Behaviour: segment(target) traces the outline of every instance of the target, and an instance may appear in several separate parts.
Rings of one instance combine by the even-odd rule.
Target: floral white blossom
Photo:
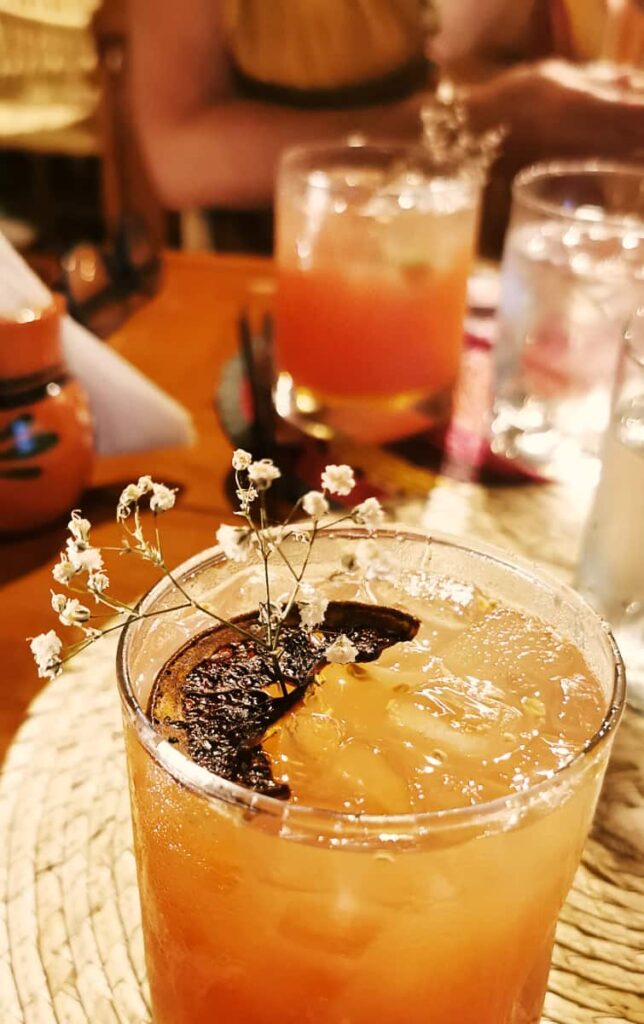
[[[226,557],[231,560],[237,562],[242,562],[248,559],[251,549],[251,530],[248,528],[231,526],[223,523],[216,532],[216,539]]]
[[[142,496],[142,492],[137,485],[132,483],[127,485],[122,491],[117,505],[116,516],[117,521],[122,521],[130,516],[132,510],[132,506],[138,502]]]
[[[232,457],[232,466],[237,472],[249,469],[253,461],[252,455],[243,449],[240,448],[235,450]]]
[[[30,649],[36,662],[39,677],[53,679],[60,673],[62,666],[60,655],[63,646],[62,641],[53,629],[30,639]]]
[[[318,593],[314,592],[309,597],[308,595],[298,599],[297,604],[299,611],[301,624],[307,629],[312,629],[319,625],[323,622],[329,602],[329,600]]]
[[[326,649],[325,656],[330,663],[337,664],[347,664],[355,661],[358,653],[357,649],[350,639],[343,633]]]
[[[90,521],[82,517],[79,511],[75,510],[71,512],[71,518],[68,524],[68,529],[77,545],[84,545],[89,546],[89,534],[91,527]]]
[[[385,514],[379,501],[374,497],[369,497],[353,509],[352,517],[356,523],[366,526],[370,533],[376,530],[384,522]]]
[[[136,486],[141,496],[150,493],[154,487],[154,482],[150,475],[142,475],[138,480]]]
[[[264,459],[252,462],[248,468],[248,477],[258,491],[263,491],[269,488],[273,481],[281,477],[281,472],[273,463],[271,459]]]
[[[61,623],[66,626],[82,625],[90,619],[91,615],[90,609],[80,603],[77,598],[68,598],[64,595],[52,593],[51,605],[54,611],[58,616]]]
[[[302,500],[302,507],[307,514],[313,518],[319,518],[325,515],[329,510],[329,504],[327,500],[320,491],[313,490],[305,494]]]
[[[78,570],[75,569],[73,564],[66,558],[63,552],[60,557],[60,561],[52,568],[52,575],[55,581],[63,585],[67,585]]]
[[[174,507],[175,499],[176,489],[172,489],[161,483],[153,483],[152,488],[152,494],[150,500],[150,508],[153,513],[168,511]]]
[[[91,593],[98,599],[98,595],[102,594],[109,586],[109,578],[106,573],[102,571],[90,573],[87,582],[87,590]]]
[[[354,470],[346,464],[338,465],[326,465],[322,474],[321,481],[323,489],[332,494],[336,494],[340,496],[347,496],[355,486]]]
[[[71,538],[69,538],[66,547],[66,557],[73,567],[76,573],[85,572],[91,573],[100,572],[103,568],[103,560],[99,549],[94,547],[81,547]]]
[[[236,495],[240,503],[240,509],[234,513],[247,519],[250,514],[250,507],[252,503],[258,496],[258,491],[252,486],[245,488],[239,487],[236,491]]]
[[[356,542],[355,546],[344,551],[341,557],[341,563],[344,569],[350,572],[359,572],[366,580],[373,579],[385,579],[391,576],[394,566],[391,558],[383,548],[375,541],[370,538]]]

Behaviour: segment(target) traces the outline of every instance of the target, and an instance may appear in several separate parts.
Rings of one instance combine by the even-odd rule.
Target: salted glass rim
[[[644,229],[644,216],[639,214],[615,213],[604,211],[600,221],[583,208],[583,204],[566,209],[562,204],[532,194],[530,190],[536,183],[548,178],[559,178],[603,174],[637,178],[641,180],[644,195],[644,164],[640,164],[599,159],[586,160],[557,160],[538,162],[523,169],[515,177],[512,184],[512,198],[514,202],[535,212],[573,222],[579,222],[626,225],[631,226],[635,223]]]
[[[132,689],[128,663],[130,637],[138,621],[129,622],[121,632],[117,653],[117,677],[121,700],[134,722],[138,740],[154,761],[180,785],[213,804],[225,803],[295,824],[324,827],[329,831],[358,828],[361,833],[376,834],[384,829],[413,830],[414,835],[424,831],[457,826],[480,825],[518,813],[569,777],[573,778],[592,754],[606,743],[619,724],[625,701],[625,677],[623,661],[610,627],[574,589],[551,576],[531,561],[488,544],[474,543],[439,532],[431,532],[392,524],[371,534],[361,527],[332,527],[324,531],[325,536],[346,540],[384,537],[404,541],[430,540],[432,544],[462,551],[493,563],[550,592],[578,608],[584,619],[595,624],[612,664],[612,689],[602,722],[582,750],[550,776],[525,790],[471,806],[400,814],[373,814],[338,811],[301,804],[294,804],[254,791],[199,767],[200,778],[209,777],[207,785],[181,774],[174,764],[160,757],[158,749],[163,740],[140,705]],[[173,577],[182,582],[199,570],[227,561],[219,545],[198,553],[173,570]],[[140,609],[152,605],[173,584],[164,577],[147,591],[139,603]]]
[[[332,190],[327,182],[310,180],[316,170],[324,171],[337,164],[343,155],[363,155],[366,164],[371,157],[371,163],[378,157],[395,157],[411,156],[419,161],[417,166],[412,165],[411,170],[419,169],[423,170],[423,182],[406,186],[406,188],[424,188],[432,181],[438,180],[455,187],[469,184],[475,194],[481,189],[487,176],[486,171],[468,163],[454,163],[446,159],[442,161],[418,140],[408,142],[393,138],[355,134],[330,140],[296,144],[286,148],[280,156],[278,171],[278,179],[284,176],[298,175],[306,179],[307,187],[327,193]],[[358,184],[345,183],[345,187],[354,191],[373,192],[377,189]],[[314,161],[318,161],[320,165],[316,167]]]

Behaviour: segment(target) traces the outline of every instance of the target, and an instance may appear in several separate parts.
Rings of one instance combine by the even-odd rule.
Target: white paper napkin
[[[159,388],[107,345],[67,315],[62,323],[62,341],[64,357],[71,374],[78,379],[88,395],[94,422],[96,449],[99,454],[113,454],[190,444],[195,436],[191,417],[185,408]],[[10,317],[25,308],[44,308],[51,300],[50,292],[0,231],[0,315]]]

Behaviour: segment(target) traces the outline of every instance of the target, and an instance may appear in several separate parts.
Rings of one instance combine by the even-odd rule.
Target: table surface
[[[180,489],[178,505],[164,525],[164,543],[170,563],[175,564],[202,548],[213,545],[216,526],[231,513],[224,489],[231,449],[219,425],[213,407],[213,395],[221,367],[236,349],[236,317],[255,287],[260,291],[271,271],[270,263],[262,259],[195,254],[167,254],[162,290],[112,338],[112,346],[171,395],[187,406],[195,419],[197,442],[188,448],[97,458],[91,488],[82,498],[82,509],[95,526],[94,544],[101,546],[120,543],[120,534],[113,517],[121,487],[144,473]],[[44,682],[38,679],[25,639],[57,626],[49,605],[50,570],[66,540],[66,520],[26,537],[0,540],[0,650],[2,654],[3,684],[0,688],[0,762],[31,701]],[[152,578],[148,567],[133,559],[128,565],[127,580],[122,572],[119,596],[132,599],[145,590]]]
[[[191,410],[198,438],[192,447],[97,459],[92,486],[83,499],[83,510],[94,524],[93,540],[99,547],[121,542],[113,511],[122,486],[144,473],[180,489],[178,504],[164,522],[164,548],[171,564],[213,543],[216,525],[232,516],[225,488],[232,448],[217,421],[212,400],[222,367],[236,349],[236,320],[242,306],[265,300],[273,271],[267,261],[200,254],[176,254],[167,256],[164,283],[158,296],[134,315],[110,343],[144,373]],[[644,716],[629,714],[619,735],[595,825],[573,892],[560,921],[546,1020],[562,1024],[623,1021],[644,1023],[642,944],[644,940],[644,759]],[[565,579],[572,577],[593,481],[584,474],[566,484],[512,484],[490,487],[450,480],[412,467],[401,475],[403,493],[396,507],[398,518],[499,545],[529,557]],[[0,698],[0,759],[43,681],[38,681],[25,638],[56,626],[49,604],[50,571],[66,538],[65,520],[29,537],[0,541],[0,644],[4,670]],[[35,774],[45,705],[41,700],[11,752],[5,774],[0,776],[0,813],[19,832],[26,820],[35,837],[37,826],[22,810],[51,784],[51,763],[47,758],[42,777]],[[15,912],[21,936],[28,921],[16,901],[22,892],[32,896],[40,882],[22,878],[33,867],[23,843],[15,860],[20,884],[12,901],[1,892]],[[150,567],[133,559],[121,577],[119,595],[133,600],[151,582]],[[55,703],[51,731],[65,729],[59,686],[49,687],[42,700]],[[370,453],[372,477],[390,472],[392,455]],[[84,700],[70,673],[57,682],[71,686],[69,701]],[[84,753],[74,745],[61,743],[61,758]],[[71,775],[70,801],[79,795],[77,765]],[[62,858],[60,871],[77,872],[78,863]],[[30,934],[24,939],[32,956],[34,939]],[[108,737],[119,735],[108,720]],[[84,782],[104,786],[89,774]],[[100,840],[106,833],[100,828],[91,833]],[[0,933],[0,969],[4,943]],[[37,736],[34,752],[28,745]]]
[[[222,367],[236,350],[236,322],[241,307],[266,308],[273,270],[269,260],[199,253],[169,253],[166,258],[163,284],[158,295],[140,310],[110,340],[114,348],[192,412],[198,437],[193,447],[97,458],[91,487],[82,498],[82,510],[94,525],[95,545],[120,544],[120,534],[113,517],[121,487],[145,473],[180,490],[177,506],[164,523],[164,547],[170,565],[213,543],[216,526],[232,514],[224,487],[232,450],[213,409],[213,395]],[[571,571],[579,544],[579,528],[587,508],[589,489],[587,479],[571,480],[567,486],[541,484],[488,488],[449,481],[413,467],[394,467],[408,495],[397,507],[398,516],[432,528],[478,537],[527,554],[565,576]],[[0,539],[0,640],[4,682],[0,690],[0,762],[29,704],[43,684],[37,677],[25,638],[57,626],[49,605],[50,570],[66,540],[66,518],[25,538]],[[152,580],[150,567],[132,559],[119,581],[119,596],[130,601],[145,590]],[[368,467],[374,478],[391,473],[390,456],[377,455],[377,463]],[[330,461],[351,461],[365,454],[347,447]]]

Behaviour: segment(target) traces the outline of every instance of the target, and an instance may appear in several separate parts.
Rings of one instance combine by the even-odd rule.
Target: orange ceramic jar
[[[23,532],[47,523],[73,508],[90,477],[93,458],[92,425],[86,396],[79,384],[69,376],[62,355],[60,332],[64,301],[56,296],[46,309],[23,309],[12,319],[0,318],[0,532]]]

